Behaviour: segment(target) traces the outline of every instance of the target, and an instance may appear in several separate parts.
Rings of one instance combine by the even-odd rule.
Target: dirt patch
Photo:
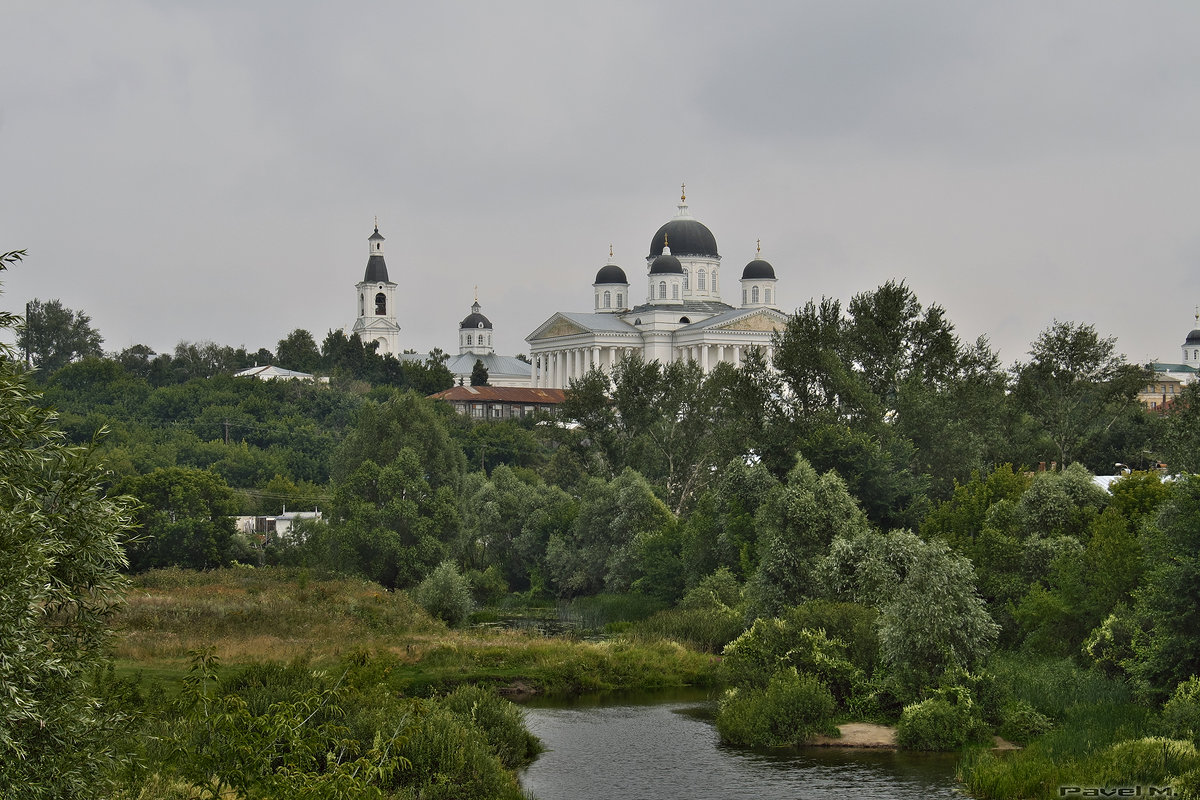
[[[997,751],[1007,751],[1022,750],[1021,746],[1008,741],[998,736],[994,736],[992,750]]]
[[[819,736],[809,740],[806,744],[812,746],[862,748],[883,748],[892,749],[896,748],[896,732],[894,727],[868,723],[847,723],[837,727],[841,736],[836,737],[828,736]]]

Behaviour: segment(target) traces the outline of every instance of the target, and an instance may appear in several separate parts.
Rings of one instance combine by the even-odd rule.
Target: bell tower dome
[[[368,238],[369,256],[363,279],[356,286],[357,316],[351,332],[359,335],[364,345],[376,342],[378,354],[400,354],[399,335],[400,328],[397,321],[395,305],[396,284],[390,281],[384,257],[384,237],[380,234],[377,219],[373,234]]]

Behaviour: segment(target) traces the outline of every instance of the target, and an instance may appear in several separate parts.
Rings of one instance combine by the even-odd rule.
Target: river
[[[751,750],[722,746],[711,720],[715,704],[694,693],[650,701],[645,698],[554,707],[534,705],[526,709],[528,727],[541,738],[548,750],[521,774],[521,784],[537,800],[785,800],[833,798],[964,798],[954,783],[955,756],[841,748],[811,748],[782,751]]]

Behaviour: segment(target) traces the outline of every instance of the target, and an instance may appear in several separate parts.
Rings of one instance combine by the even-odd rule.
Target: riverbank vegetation
[[[169,358],[138,345],[117,353],[46,354],[32,373],[5,350],[0,419],[27,425],[5,462],[7,520],[34,519],[54,534],[14,522],[4,569],[29,590],[0,620],[32,643],[19,653],[45,655],[49,633],[80,635],[79,668],[36,667],[74,687],[95,745],[76,779],[45,782],[44,797],[86,796],[79,785],[136,797],[361,797],[518,796],[512,770],[536,751],[500,691],[564,693],[706,685],[723,691],[716,727],[730,744],[794,746],[846,719],[895,724],[901,747],[964,750],[960,778],[977,798],[1057,796],[1058,786],[1195,785],[1200,661],[1200,540],[1199,388],[1189,387],[1161,413],[1147,413],[1134,397],[1149,377],[1088,324],[1055,323],[1033,341],[1028,360],[1003,369],[985,340],[961,342],[940,306],[923,306],[904,284],[891,282],[849,300],[811,301],[789,318],[770,355],[753,351],[739,367],[646,363],[635,357],[575,381],[556,419],[475,422],[422,395],[445,382],[439,355],[398,366],[345,335],[294,333],[254,357],[329,374],[331,383],[263,382],[228,374],[250,351],[182,343]],[[61,719],[44,683],[0,696],[1,776],[13,781],[22,754]],[[274,517],[303,507],[323,514],[280,529],[235,526],[235,515]],[[30,458],[61,450],[61,480]],[[49,517],[31,499],[73,499],[74,517],[53,503]],[[989,753],[994,735],[1025,746],[1020,752]],[[1104,488],[1092,478],[1119,463],[1125,475]],[[67,606],[34,589],[66,587]],[[42,578],[76,562],[90,569]]]

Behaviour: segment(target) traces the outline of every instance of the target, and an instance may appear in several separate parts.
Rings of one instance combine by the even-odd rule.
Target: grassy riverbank
[[[140,673],[148,679],[171,685],[183,679],[191,660],[190,653],[211,647],[225,666],[302,660],[317,668],[334,666],[355,653],[368,652],[393,661],[387,677],[394,689],[420,695],[466,683],[510,685],[552,694],[714,685],[717,659],[669,642],[618,638],[597,642],[493,628],[451,630],[425,613],[404,592],[388,592],[370,581],[315,575],[302,570],[237,568],[208,572],[160,570],[137,577],[129,594],[127,606],[116,622],[122,634],[116,651],[117,666],[123,674]]]

